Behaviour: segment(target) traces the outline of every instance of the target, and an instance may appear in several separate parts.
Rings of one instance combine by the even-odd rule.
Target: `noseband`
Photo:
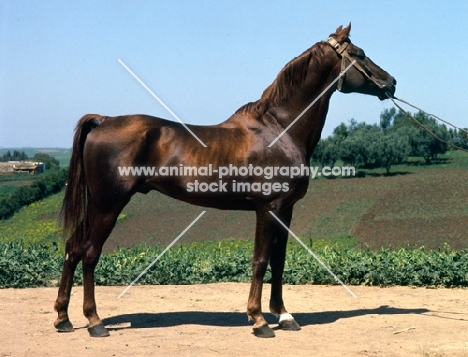
[[[345,71],[346,65],[345,60],[348,59],[351,64],[353,61],[353,57],[348,53],[347,48],[350,42],[345,42],[341,44],[332,37],[329,37],[326,41],[322,41],[331,46],[337,53],[342,59],[341,66],[341,72]],[[364,68],[356,61],[354,61],[353,65],[357,70],[381,89],[385,88],[385,85],[377,82],[372,76],[368,74],[368,71]],[[337,90],[341,91],[345,76],[345,75],[340,77]]]

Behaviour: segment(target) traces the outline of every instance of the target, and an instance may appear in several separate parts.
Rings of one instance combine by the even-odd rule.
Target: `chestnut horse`
[[[229,172],[222,180],[228,184],[217,192],[188,189],[193,182],[209,184],[221,183],[215,175],[176,176],[162,175],[119,175],[119,167],[211,167],[216,170],[222,167],[308,167],[314,149],[320,138],[331,96],[336,89],[345,93],[356,92],[376,96],[382,100],[394,95],[396,82],[394,78],[371,61],[360,48],[351,43],[349,37],[351,24],[345,28],[340,27],[325,41],[319,42],[291,61],[282,69],[275,80],[263,93],[260,99],[243,106],[224,122],[211,126],[188,125],[192,133],[179,123],[145,115],[128,115],[116,117],[86,115],[78,122],[75,132],[67,185],[61,213],[64,232],[70,236],[66,243],[66,253],[55,308],[59,315],[54,324],[59,332],[73,331],[73,326],[69,319],[68,310],[75,268],[82,261],[84,294],[83,313],[89,319],[88,330],[92,337],[101,337],[109,335],[97,313],[94,286],[94,273],[104,244],[115,224],[119,214],[134,194],[157,190],[172,197],[197,205],[222,209],[256,211],[255,241],[252,264],[253,274],[247,308],[247,315],[253,322],[254,335],[261,337],[273,337],[274,333],[263,316],[261,302],[263,279],[268,263],[272,272],[270,311],[279,316],[279,328],[298,331],[300,327],[284,306],[282,295],[282,278],[288,233],[270,212],[277,216],[286,226],[290,225],[294,204],[306,194],[309,182],[308,174],[267,178],[251,174],[242,176],[240,172]],[[234,190],[232,185],[237,182],[259,186],[269,183],[274,190]],[[338,82],[337,77],[355,60]],[[200,138],[207,147],[202,146],[192,134]],[[288,126],[302,115],[292,126]],[[315,104],[308,108],[315,98]]]

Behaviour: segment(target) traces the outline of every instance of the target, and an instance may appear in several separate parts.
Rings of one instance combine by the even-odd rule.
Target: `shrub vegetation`
[[[18,187],[9,194],[0,199],[0,221],[10,217],[22,207],[47,197],[60,191],[64,187],[68,171],[65,169],[57,169],[41,174],[41,178],[37,179],[30,185],[23,185]]]
[[[379,250],[361,249],[339,242],[331,243],[318,240],[311,247],[340,279],[347,284],[354,285],[387,286],[398,285],[436,287],[468,287],[468,250],[455,251],[446,246],[438,250],[431,251],[424,248],[402,248],[395,250],[384,248]],[[224,282],[249,282],[252,274],[251,263],[253,243],[249,240],[225,240],[227,241],[192,243],[174,246],[142,277],[138,284],[162,285],[167,284],[194,284]],[[1,242],[0,247],[0,288],[19,288],[45,286],[56,286],[61,272],[63,257],[58,251],[57,244],[27,244],[20,242]],[[127,285],[145,269],[161,252],[163,247],[137,247],[129,249],[120,249],[112,253],[103,255],[97,267],[95,280],[97,285]],[[335,284],[334,279],[300,246],[294,242],[289,242],[284,277],[284,284]],[[75,277],[75,284],[81,284],[82,271],[79,265]],[[268,283],[271,276],[268,271],[265,279]]]

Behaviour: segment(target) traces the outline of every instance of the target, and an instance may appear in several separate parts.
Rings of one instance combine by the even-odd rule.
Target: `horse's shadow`
[[[126,328],[150,328],[169,327],[188,324],[225,327],[239,327],[248,325],[246,313],[236,312],[212,312],[190,311],[184,311],[180,312],[154,313],[138,313],[118,315],[103,319],[103,323],[110,330]],[[384,305],[373,309],[360,309],[341,311],[331,311],[304,313],[293,313],[296,320],[301,326],[327,324],[345,318],[350,318],[368,315],[391,315],[424,314],[432,311],[427,309],[412,309],[396,308]],[[277,323],[277,318],[271,314],[265,314],[265,318],[269,324],[273,324]]]

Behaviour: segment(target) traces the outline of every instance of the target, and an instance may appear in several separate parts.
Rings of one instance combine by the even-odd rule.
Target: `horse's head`
[[[395,78],[375,64],[371,59],[367,57],[362,49],[351,43],[349,36],[351,28],[351,23],[345,28],[339,27],[325,42],[332,48],[334,53],[331,55],[336,57],[336,68],[343,72],[354,61],[354,63],[338,81],[338,90],[344,93],[356,92],[366,94],[377,96],[382,100],[393,96],[395,92],[396,81]]]

